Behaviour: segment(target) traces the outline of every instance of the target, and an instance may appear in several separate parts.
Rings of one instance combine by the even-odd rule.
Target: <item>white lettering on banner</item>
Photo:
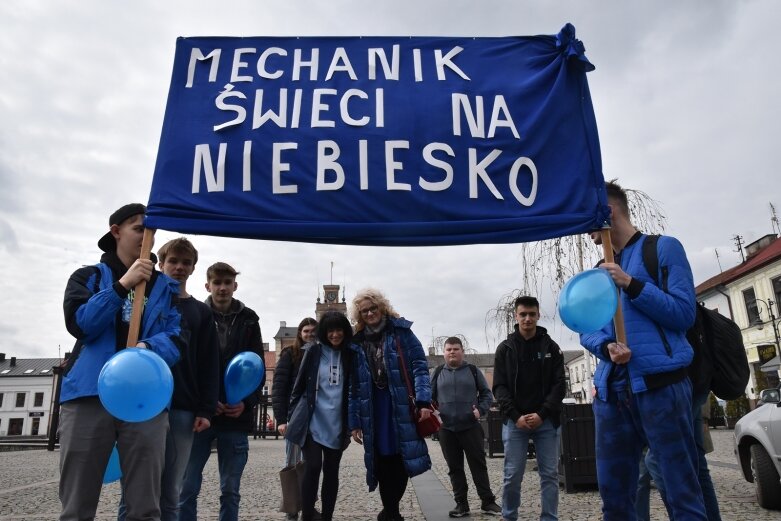
[[[208,82],[215,82],[217,75],[219,62],[221,55],[221,49],[213,49],[208,55],[204,55],[198,48],[192,48],[188,69],[186,88],[192,88],[195,73],[195,69],[197,62],[210,60],[211,63]]]
[[[340,71],[347,72],[349,76],[353,81],[357,81],[357,77],[350,62],[344,47],[338,47],[334,53],[333,57],[325,78],[326,81],[331,80],[334,73]]]
[[[461,46],[456,46],[443,56],[441,49],[435,49],[435,57],[438,80],[442,81],[446,80],[445,71],[445,67],[450,69],[463,79],[470,80],[470,78],[457,66],[452,62],[452,58],[464,50]]]
[[[372,80],[376,80],[376,62],[378,58],[383,69],[385,80],[399,80],[399,58],[400,44],[395,44],[392,48],[392,65],[389,63],[384,49],[380,48],[368,48],[368,79]]]
[[[394,153],[396,149],[409,149],[409,141],[401,140],[385,141],[385,153],[386,173],[387,191],[398,190],[411,191],[411,185],[407,183],[395,182],[395,170],[403,170],[403,163],[394,160]]]
[[[327,98],[331,96],[338,98],[338,117],[341,122],[351,126],[358,127],[372,125],[376,128],[383,128],[385,124],[384,89],[380,88],[374,90],[374,104],[368,93],[359,89],[349,89],[341,95],[336,89],[312,89],[311,96],[311,108],[310,128],[334,128],[337,120],[325,118],[327,114],[337,116],[337,112]],[[263,89],[256,89],[252,110],[252,129],[255,130],[270,122],[281,128],[299,128],[304,89],[294,89],[292,102],[289,101],[288,89],[283,88],[278,91],[278,106],[266,108],[265,101],[269,92]],[[235,114],[234,118],[214,126],[214,131],[244,123],[247,118],[247,110],[241,103],[246,103],[247,97],[244,93],[233,90],[235,86],[228,84],[215,100],[215,107],[221,111]],[[229,98],[233,98],[234,103],[228,103]]]
[[[343,187],[345,180],[345,175],[342,166],[336,162],[340,154],[338,143],[328,140],[326,141],[318,141],[317,162],[317,176],[316,191],[327,191],[338,190]],[[336,178],[333,182],[327,182],[325,179],[325,172],[329,170],[334,171]]]
[[[401,58],[400,45],[394,44],[391,48],[390,61],[385,48],[371,48],[353,52],[352,59],[344,47],[337,47],[332,54],[324,76],[320,78],[320,48],[305,49],[297,48],[292,50],[292,64],[287,49],[274,46],[261,50],[259,54],[256,48],[238,48],[233,50],[230,81],[234,83],[273,80],[289,75],[292,81],[301,81],[307,78],[304,68],[309,70],[308,81],[330,81],[336,73],[344,73],[353,81],[360,80],[354,67],[357,52],[366,52],[367,70],[365,80],[378,81],[378,61],[381,69],[383,80],[397,81],[401,79],[400,62]],[[421,48],[411,48],[414,80],[419,83],[424,79],[424,63],[435,70],[438,81],[447,81],[449,71],[464,80],[471,81],[470,77],[455,63],[455,58],[465,49],[457,45],[446,52],[441,49],[433,49],[425,61]],[[208,82],[216,82],[219,63],[222,56],[222,48],[213,49],[205,55],[200,48],[192,48],[188,68],[186,88],[192,88],[196,78],[196,62],[211,61]],[[247,69],[252,70],[249,60],[257,54],[254,70],[257,77],[250,76],[242,73]],[[268,64],[272,56],[276,57],[273,66]]]
[[[477,151],[473,148],[469,148],[469,195],[470,199],[474,199],[478,198],[477,187],[477,178],[479,177],[496,199],[503,200],[503,197],[491,180],[486,170],[487,167],[501,154],[501,150],[495,149],[485,158],[477,164]]]
[[[467,123],[471,137],[486,138],[485,125],[485,117],[483,96],[475,96],[475,107],[473,112],[469,97],[465,94],[452,93],[451,100],[453,135],[461,137],[461,110]],[[515,138],[520,140],[520,136],[512,118],[506,101],[503,95],[495,95],[487,138],[494,138],[497,127],[504,127],[509,128]]]
[[[253,76],[240,75],[241,69],[247,68],[249,64],[241,59],[243,54],[253,53],[257,52],[255,48],[237,48],[234,52],[234,57],[231,72],[231,76],[230,83],[243,82],[249,82],[253,81]]]
[[[317,192],[336,191],[341,190],[351,177],[339,161],[342,152],[339,144],[331,140],[318,140],[317,144],[315,188]],[[192,193],[200,193],[200,180],[202,172],[208,192],[225,192],[227,143],[220,143],[218,147],[217,167],[215,172],[209,144],[196,144],[193,164]],[[418,184],[424,191],[439,192],[452,188],[455,177],[454,166],[442,154],[452,159],[458,157],[452,147],[445,143],[434,142],[424,146],[420,153],[425,162],[443,173],[444,177],[440,180],[425,179],[422,174],[418,176]],[[515,159],[508,174],[508,187],[515,199],[523,206],[531,206],[535,203],[538,187],[538,171],[532,159],[523,156]],[[487,187],[492,196],[499,201],[504,199],[488,172],[489,168],[503,152],[496,148],[478,162],[477,149],[468,148],[468,173],[469,199],[478,199],[479,181]],[[385,191],[412,191],[412,184],[397,181],[398,174],[404,173],[404,162],[397,159],[397,150],[410,150],[410,142],[405,140],[384,140],[385,168]],[[282,174],[287,172],[293,175],[290,162],[283,161],[283,152],[297,150],[300,144],[293,142],[272,143],[271,165],[273,194],[298,194],[298,184],[282,184]],[[360,191],[369,190],[368,140],[358,140],[358,177]],[[243,142],[242,161],[242,191],[251,191],[252,159],[252,140]],[[518,185],[519,176],[526,170],[531,177],[531,187],[528,195],[524,195]],[[498,178],[495,171],[492,178]]]
[[[302,58],[302,49],[294,49],[294,56],[292,80],[296,81],[300,80],[300,75],[302,67],[309,67],[310,71],[310,81],[316,81],[317,77],[319,56],[319,49],[315,48],[311,49],[310,60],[305,62]]]
[[[281,185],[281,174],[290,170],[290,163],[282,163],[281,156],[282,151],[287,150],[294,150],[298,148],[298,144],[289,142],[287,143],[273,143],[272,164],[272,181],[273,185],[272,189],[274,194],[286,194],[297,193],[298,189],[297,185]]]
[[[320,113],[329,109],[328,105],[321,102],[321,96],[326,96],[330,95],[333,96],[337,95],[337,89],[328,89],[322,88],[320,89],[314,89],[312,100],[312,111],[310,125],[311,128],[324,127],[335,127],[335,121],[331,120],[324,120],[320,119]]]
[[[419,184],[424,190],[431,191],[442,191],[448,189],[452,184],[454,174],[453,167],[447,162],[434,157],[434,151],[438,150],[443,151],[451,157],[456,157],[452,147],[444,143],[430,143],[423,148],[423,155],[425,162],[433,166],[439,168],[445,172],[445,178],[441,181],[435,182],[431,182],[420,177]]]
[[[262,52],[257,63],[257,71],[260,78],[269,79],[275,79],[280,78],[283,74],[283,69],[278,69],[273,72],[269,72],[266,67],[266,63],[270,55],[275,54],[281,56],[287,56],[288,54],[286,50],[278,47],[270,47]]]
[[[242,124],[246,119],[246,109],[240,105],[230,105],[225,102],[229,98],[233,98],[246,99],[246,95],[241,92],[233,92],[233,86],[229,83],[222,92],[217,97],[215,101],[216,107],[221,110],[228,111],[232,111],[236,113],[236,117],[232,120],[214,126],[212,130],[218,131],[224,128]]]
[[[227,148],[227,143],[220,143],[219,148],[217,169],[216,176],[214,172],[209,144],[200,144],[195,146],[195,155],[193,164],[192,193],[200,193],[200,176],[202,168],[203,170],[208,192],[220,191],[224,191],[225,177],[225,163]]]

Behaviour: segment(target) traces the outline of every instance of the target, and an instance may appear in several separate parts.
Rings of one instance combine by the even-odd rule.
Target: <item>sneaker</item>
[[[298,514],[287,514],[286,516],[286,520],[291,521],[297,521],[298,519]]]
[[[455,508],[448,513],[449,517],[456,518],[464,517],[470,515],[470,509],[467,503],[458,503]]]
[[[493,501],[488,502],[484,502],[481,507],[481,512],[488,515],[501,515],[501,508]]]

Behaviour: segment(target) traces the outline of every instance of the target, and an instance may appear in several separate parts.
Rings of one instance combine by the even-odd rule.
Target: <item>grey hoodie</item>
[[[461,431],[473,427],[477,421],[474,416],[473,406],[477,407],[481,417],[485,416],[493,400],[493,396],[485,378],[481,371],[477,370],[478,389],[475,388],[475,379],[468,363],[464,362],[461,366],[453,370],[446,363],[434,383],[437,387],[437,397],[441,418],[443,422],[442,428],[452,431]]]

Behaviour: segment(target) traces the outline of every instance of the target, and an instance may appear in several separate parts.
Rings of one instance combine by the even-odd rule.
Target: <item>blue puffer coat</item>
[[[642,245],[647,236],[637,233],[621,252],[620,266],[634,281],[621,295],[628,346],[632,352],[627,368],[631,390],[636,393],[678,381],[686,377],[686,370],[693,357],[693,351],[686,338],[686,331],[694,324],[696,304],[692,273],[682,245],[673,237],[661,236],[658,243],[659,274],[650,275],[645,268],[642,256]],[[599,331],[580,335],[581,344],[600,359],[593,379],[599,399],[606,400],[613,364],[606,352],[606,344],[616,340],[612,322]],[[657,279],[666,284],[667,292],[657,286]]]
[[[415,400],[418,405],[429,405],[431,401],[431,391],[427,360],[421,344],[411,330],[411,322],[403,318],[387,317],[388,323],[384,346],[384,357],[394,414],[392,419],[395,430],[399,453],[402,457],[405,468],[410,477],[421,474],[432,467],[425,441],[419,437],[411,416],[407,390],[404,377],[400,370],[400,359],[397,353],[396,338],[398,338],[408,366],[407,370],[415,390]],[[367,471],[366,480],[370,491],[374,490],[378,483],[374,467],[374,422],[373,399],[374,385],[365,353],[361,350],[360,355],[355,360],[353,381],[358,387],[350,392],[349,413],[349,430],[361,429],[363,433],[364,459]],[[362,335],[359,333],[353,341],[359,343]]]

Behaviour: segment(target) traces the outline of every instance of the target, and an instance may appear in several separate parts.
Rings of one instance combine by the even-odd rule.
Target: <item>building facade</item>
[[[4,353],[0,353],[0,436],[46,436],[50,417],[54,390],[53,368],[60,365],[61,360],[56,358],[27,359],[7,358]]]
[[[761,389],[779,385],[779,361],[781,329],[778,306],[781,301],[781,242],[775,234],[766,236],[746,246],[746,258],[744,262],[709,279],[697,286],[696,290],[698,301],[736,322],[741,329],[751,371],[751,377],[745,393],[750,399],[755,400]]]

